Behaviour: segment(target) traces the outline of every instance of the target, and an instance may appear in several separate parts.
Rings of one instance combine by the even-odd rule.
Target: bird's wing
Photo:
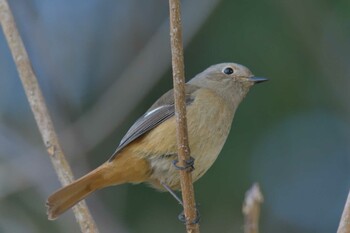
[[[119,150],[120,151],[133,141],[151,130],[163,122],[170,118],[174,116],[175,112],[174,101],[174,94],[173,90],[170,90],[154,103],[150,109],[133,124],[126,134],[122,139],[118,147],[112,156],[109,161],[113,160],[118,154]],[[193,85],[186,84],[185,88],[186,98],[186,106],[190,105],[194,100],[194,92],[200,88]]]

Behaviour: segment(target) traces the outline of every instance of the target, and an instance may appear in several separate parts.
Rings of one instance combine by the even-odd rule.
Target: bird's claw
[[[200,214],[197,208],[196,209],[196,217],[193,221],[189,222],[186,219],[184,212],[182,211],[178,216],[179,221],[180,221],[186,225],[190,225],[197,224],[200,222]]]
[[[194,169],[194,163],[195,159],[194,158],[190,156],[191,157],[187,160],[185,160],[185,165],[183,166],[179,166],[177,165],[179,161],[177,159],[173,161],[173,164],[177,170],[186,170],[193,171]]]

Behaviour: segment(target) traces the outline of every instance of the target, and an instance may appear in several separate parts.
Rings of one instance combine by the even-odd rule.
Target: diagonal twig
[[[349,192],[344,208],[340,222],[338,228],[337,233],[349,233],[350,231],[350,192]]]
[[[6,0],[0,0],[0,19],[2,28],[15,63],[27,97],[36,121],[43,140],[51,159],[53,165],[59,178],[60,182],[64,185],[71,183],[73,179],[73,175],[69,165],[66,160],[60,145],[50,117],[45,102],[30,61],[22,40],[17,29],[12,13]],[[82,232],[89,232],[94,233],[98,231],[94,221],[89,212],[85,202],[82,202],[73,209],[76,219],[80,226]]]
[[[169,0],[170,18],[170,26],[171,46],[172,58],[173,78],[176,120],[177,124],[176,130],[177,134],[178,156],[179,165],[184,167],[186,163],[185,161],[189,161],[190,157],[190,151],[188,143],[188,137],[186,116],[185,93],[185,86],[184,67],[183,54],[182,31],[181,21],[180,4],[180,0]],[[197,212],[195,202],[191,171],[187,170],[180,170],[181,186],[183,201],[183,205],[186,222],[186,228],[188,233],[199,233],[199,224],[194,222],[197,217]]]

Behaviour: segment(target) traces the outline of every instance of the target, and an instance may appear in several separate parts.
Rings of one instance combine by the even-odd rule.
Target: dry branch
[[[186,163],[190,158],[190,151],[188,143],[188,137],[186,116],[185,93],[185,86],[184,67],[183,54],[182,31],[181,23],[180,2],[179,0],[169,0],[170,18],[170,25],[171,47],[172,57],[173,79],[176,117],[177,127],[178,160],[180,166],[185,167]],[[199,223],[194,223],[197,216],[197,212],[195,202],[191,171],[187,170],[180,170],[181,186],[184,212],[186,221],[186,228],[188,233],[199,233]]]
[[[244,215],[245,222],[244,223],[244,233],[258,233],[259,231],[259,222],[260,210],[260,206],[263,201],[263,196],[257,183],[255,183],[246,193],[245,199],[243,205],[242,211]]]
[[[36,121],[43,140],[60,181],[62,185],[66,185],[72,182],[73,178],[72,172],[68,163],[66,160],[60,145],[50,117],[45,102],[30,61],[16,26],[12,13],[6,0],[0,0],[0,19],[2,28],[15,63],[27,97]],[[90,214],[85,202],[80,202],[73,210],[77,221],[79,224],[82,232],[86,233],[87,232],[92,233],[99,232]]]
[[[350,233],[350,192],[349,192],[346,203],[345,204],[341,219],[338,228],[337,233]]]

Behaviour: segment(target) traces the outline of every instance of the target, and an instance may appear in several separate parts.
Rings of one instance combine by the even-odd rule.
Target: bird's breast
[[[230,106],[219,96],[215,93],[208,90],[204,90],[198,94],[197,98],[200,99],[188,108],[188,123],[189,141],[191,152],[191,156],[195,158],[195,169],[193,172],[193,179],[194,181],[198,179],[212,166],[219,154],[226,140],[230,130],[234,113],[234,109]]]

